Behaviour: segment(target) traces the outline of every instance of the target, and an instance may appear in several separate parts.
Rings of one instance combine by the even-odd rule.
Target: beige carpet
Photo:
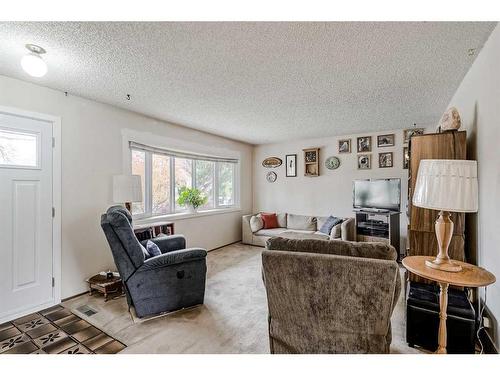
[[[109,335],[124,343],[127,347],[120,353],[269,353],[267,329],[267,303],[261,276],[261,254],[262,248],[244,245],[238,243],[210,252],[208,256],[208,274],[205,301],[205,305],[192,309],[178,312],[140,323],[134,323],[129,313],[125,298],[120,298],[105,302],[103,297],[84,295],[65,302],[62,304]],[[419,351],[408,347],[405,341],[405,314],[404,297],[402,294],[392,318],[393,338],[391,353],[420,353]],[[98,312],[88,318],[75,309],[83,305],[87,305]]]

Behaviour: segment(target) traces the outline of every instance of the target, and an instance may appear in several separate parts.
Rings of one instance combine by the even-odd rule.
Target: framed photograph
[[[371,154],[367,154],[363,155],[358,155],[358,169],[363,170],[371,169]]]
[[[408,147],[404,147],[403,150],[403,169],[408,169],[409,167],[409,163],[410,159],[409,155],[409,151]]]
[[[379,168],[392,168],[393,166],[393,152],[386,152],[382,153],[379,153]]]
[[[357,151],[358,153],[365,152],[371,152],[372,148],[371,140],[371,136],[368,136],[364,137],[358,137],[357,140]]]
[[[420,135],[424,134],[424,128],[412,128],[408,129],[405,129],[404,132],[404,143],[408,143],[410,139],[413,135]]]
[[[297,168],[296,164],[297,160],[297,154],[290,154],[285,156],[286,172],[286,177],[297,177]]]
[[[338,152],[341,153],[351,153],[351,139],[345,139],[343,140],[339,140],[338,143]]]
[[[378,135],[377,138],[377,147],[393,147],[395,144],[395,134],[388,134],[386,135]]]

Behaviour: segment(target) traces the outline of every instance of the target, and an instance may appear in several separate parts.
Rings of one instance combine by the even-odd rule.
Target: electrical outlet
[[[486,328],[491,328],[491,323],[489,318],[487,317],[483,317],[483,326]]]

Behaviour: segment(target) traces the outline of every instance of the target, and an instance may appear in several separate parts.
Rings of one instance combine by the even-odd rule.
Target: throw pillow
[[[287,214],[285,213],[279,213],[277,214],[278,226],[281,228],[286,228],[287,226]]]
[[[139,245],[142,251],[144,258],[144,260],[146,260],[150,258],[150,255],[146,248],[140,243],[139,244]]]
[[[255,215],[250,218],[250,227],[252,232],[254,233],[260,230],[264,227],[264,224],[262,218],[259,216],[261,215]]]
[[[336,239],[341,237],[341,227],[342,223],[340,223],[336,225],[332,228],[330,235],[330,239]]]
[[[321,227],[319,231],[328,235],[330,235],[332,228],[336,225],[342,222],[342,220],[343,219],[332,216],[329,216]]]
[[[269,229],[278,228],[278,222],[277,217],[275,213],[261,213],[261,215],[264,225],[264,229]]]
[[[146,244],[146,247],[150,257],[154,257],[162,254],[157,244],[150,240],[148,240]]]

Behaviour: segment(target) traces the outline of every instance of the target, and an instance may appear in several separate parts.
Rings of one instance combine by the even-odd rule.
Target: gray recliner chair
[[[133,231],[132,224],[132,218],[128,210],[121,206],[112,206],[101,217],[101,225],[111,248],[114,260],[123,281],[129,306],[134,306],[137,316],[142,317],[176,310],[196,305],[203,304],[204,299],[206,276],[206,250],[199,248],[186,249],[186,242],[183,235],[175,235],[155,238],[150,240],[157,244],[162,254],[157,256],[146,259],[144,252]],[[147,241],[143,241],[144,248]]]

